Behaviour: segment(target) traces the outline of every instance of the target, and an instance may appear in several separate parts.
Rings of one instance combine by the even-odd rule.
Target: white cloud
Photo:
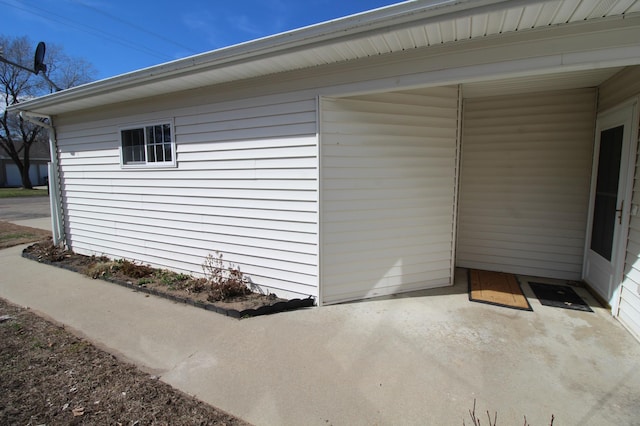
[[[212,48],[216,48],[223,47],[226,43],[221,35],[220,26],[217,17],[207,10],[200,10],[182,14],[181,21],[185,28],[189,31],[198,34],[200,38],[205,40],[205,44]],[[188,38],[195,38],[192,36]]]
[[[234,29],[253,36],[260,36],[264,35],[264,29],[258,25],[252,22],[248,16],[244,15],[237,15],[233,16],[228,16],[227,20]]]

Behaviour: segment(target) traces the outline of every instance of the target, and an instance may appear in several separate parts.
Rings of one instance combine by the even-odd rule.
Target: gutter
[[[53,244],[57,246],[61,243],[66,244],[64,226],[64,217],[60,187],[60,180],[58,151],[58,147],[56,133],[52,118],[48,116],[27,111],[21,111],[19,116],[23,119],[38,126],[48,129],[49,133],[49,139],[51,160],[48,164],[48,175],[52,230]],[[48,120],[48,123],[40,121],[36,118],[43,118]]]
[[[536,3],[542,0],[415,0],[384,7],[254,40],[249,41],[165,63],[57,92],[9,107],[9,111],[25,109],[32,111],[44,109],[64,103],[112,93],[136,86],[152,83],[187,74],[210,71],[223,67],[252,61],[288,52],[308,49],[310,47],[361,36],[368,33],[387,30],[411,24],[417,21],[440,20],[446,17],[465,16],[477,10],[489,10],[504,7],[505,4],[514,5]]]

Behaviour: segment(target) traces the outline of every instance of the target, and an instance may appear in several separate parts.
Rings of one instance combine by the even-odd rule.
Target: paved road
[[[50,210],[49,197],[29,197],[7,198],[0,198],[0,220],[9,221],[18,221],[50,217]]]

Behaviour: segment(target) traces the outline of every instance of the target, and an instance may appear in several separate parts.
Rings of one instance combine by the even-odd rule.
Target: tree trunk
[[[22,188],[25,189],[33,189],[33,186],[27,168],[25,168],[22,174]]]
[[[34,189],[30,178],[29,172],[30,166],[30,159],[28,154],[28,150],[26,150],[25,153],[22,164],[21,174],[22,186],[23,189]]]

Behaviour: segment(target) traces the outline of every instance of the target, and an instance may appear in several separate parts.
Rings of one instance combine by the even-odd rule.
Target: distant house
[[[206,53],[52,94],[11,107],[27,116],[50,116],[55,127],[63,240],[77,252],[130,258],[178,270],[198,272],[207,253],[219,251],[260,286],[285,297],[312,295],[321,305],[452,284],[455,266],[587,282],[611,307],[612,313],[635,334],[640,335],[640,223],[636,174],[640,84],[640,2],[625,0],[422,1],[408,2]]]
[[[29,171],[32,184],[35,186],[47,184],[48,170],[47,165],[50,160],[49,149],[47,144],[35,143],[30,150],[31,162]],[[16,164],[5,152],[0,149],[0,187],[18,187],[22,186],[22,181],[20,172]]]

